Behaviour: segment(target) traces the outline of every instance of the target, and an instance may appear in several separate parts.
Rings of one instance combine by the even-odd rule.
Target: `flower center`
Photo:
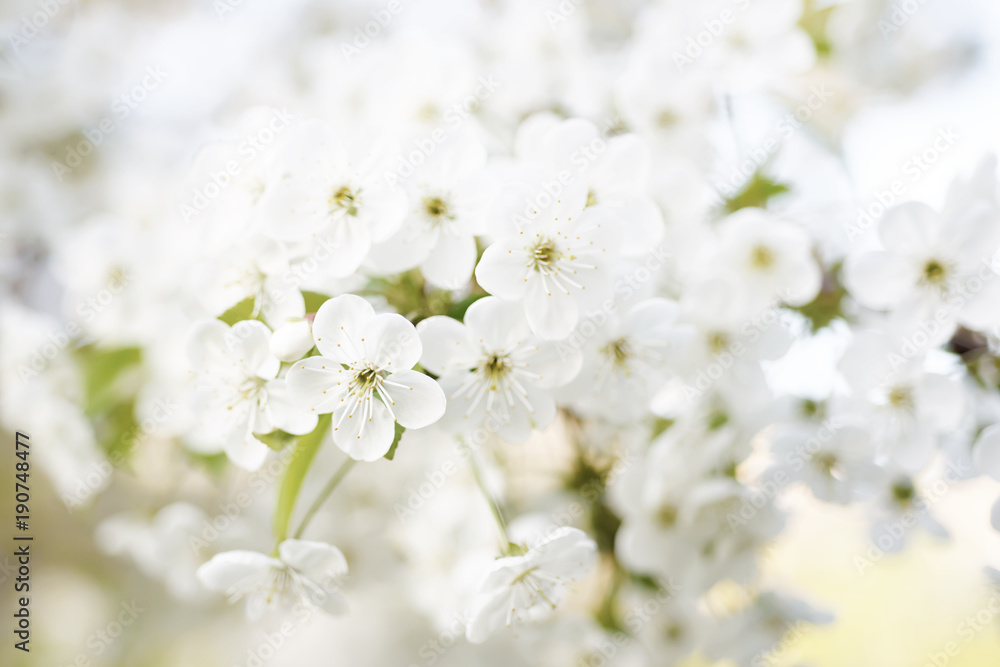
[[[358,193],[345,185],[334,191],[328,201],[331,214],[342,211],[347,215],[356,216],[358,212]]]
[[[816,466],[823,475],[831,476],[838,463],[837,457],[832,452],[824,452],[816,455],[813,460]]]
[[[768,247],[761,245],[757,245],[752,248],[750,256],[750,263],[753,268],[761,271],[765,271],[769,269],[774,265],[776,260],[775,253]]]
[[[821,403],[811,399],[804,399],[800,406],[800,411],[802,415],[808,418],[814,418],[820,416],[824,413],[825,409]]]
[[[707,340],[708,348],[713,355],[718,355],[727,349],[729,345],[729,335],[724,332],[712,332],[708,334]]]
[[[230,394],[230,402],[227,409],[231,410],[239,404],[256,400],[260,403],[267,404],[267,394],[263,387],[266,385],[266,380],[256,377],[249,377],[237,386],[235,395]]]
[[[928,260],[923,268],[921,281],[925,284],[935,286],[939,286],[944,283],[948,275],[948,269],[945,264],[935,259]]]
[[[582,290],[587,289],[576,276],[581,269],[588,271],[599,269],[597,264],[581,262],[579,257],[573,252],[574,247],[585,248],[585,255],[593,251],[592,242],[583,241],[578,237],[574,240],[569,235],[561,234],[562,240],[567,243],[561,249],[550,237],[539,237],[533,244],[525,246],[527,257],[525,280],[529,280],[536,274],[546,292],[550,295],[557,290],[567,295],[571,294],[571,288]]]
[[[631,355],[628,341],[624,338],[619,338],[604,346],[600,351],[608,357],[613,365],[620,368],[625,368]]]
[[[511,371],[512,365],[507,354],[492,353],[483,365],[483,372],[487,380],[491,386],[490,388],[495,391],[499,382]]]
[[[670,110],[662,110],[656,117],[655,123],[661,128],[671,128],[679,122],[679,118],[677,114]]]
[[[590,207],[596,205],[598,202],[598,198],[594,190],[590,189],[588,192],[585,207]]]
[[[512,586],[522,582],[530,576],[534,572],[539,569],[539,566],[533,566],[520,574],[512,580],[511,584]]]
[[[558,252],[555,243],[551,240],[547,238],[540,240],[530,248],[531,265],[535,271],[541,272],[544,269],[549,269],[553,266],[558,256]]]
[[[656,519],[659,525],[664,528],[671,528],[676,525],[678,514],[677,508],[671,505],[664,505],[657,510]]]
[[[519,360],[517,349],[510,353],[503,350],[495,351],[484,350],[477,366],[469,368],[469,374],[450,397],[452,401],[464,395],[469,404],[464,415],[468,418],[480,404],[485,401],[486,412],[508,424],[512,416],[512,410],[522,406],[530,414],[534,414],[534,408],[529,398],[529,393],[525,383],[534,383],[542,377],[528,369],[528,363]]]
[[[899,409],[911,409],[914,404],[914,400],[912,390],[907,387],[897,386],[891,388],[888,394],[887,399],[889,406]]]
[[[380,384],[382,378],[379,373],[374,367],[369,366],[362,369],[356,373],[353,387],[359,391],[366,392],[373,389]]]
[[[913,501],[916,495],[916,491],[912,481],[907,478],[902,478],[893,484],[891,491],[893,499],[900,505],[907,506]]]
[[[450,205],[447,201],[440,197],[425,197],[422,202],[425,214],[433,223],[440,223],[445,220],[454,220],[454,215]]]

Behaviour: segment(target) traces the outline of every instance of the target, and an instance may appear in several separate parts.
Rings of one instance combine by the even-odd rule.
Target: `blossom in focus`
[[[317,312],[313,325],[313,337],[320,356],[308,357],[292,365],[287,377],[290,396],[302,407],[314,414],[332,413],[333,437],[335,444],[356,460],[374,461],[388,452],[395,436],[395,423],[407,428],[421,428],[436,422],[445,411],[445,397],[438,384],[422,373],[411,369],[420,359],[422,348],[420,339],[411,323],[400,315],[387,313],[377,315],[371,304],[356,295],[343,295],[325,302]]]

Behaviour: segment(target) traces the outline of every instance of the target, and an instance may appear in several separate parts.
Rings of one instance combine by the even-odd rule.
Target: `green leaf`
[[[656,438],[670,428],[675,422],[675,420],[662,418],[657,418],[653,424],[651,438],[655,439]]]
[[[840,271],[841,267],[839,264],[832,267],[824,277],[822,289],[813,301],[804,305],[790,308],[809,319],[812,332],[814,333],[825,327],[829,326],[834,320],[844,319],[843,302],[847,295],[847,291],[840,282]]]
[[[461,300],[451,305],[447,314],[454,319],[460,321],[464,321],[465,314],[470,306],[478,300],[486,296],[486,292],[476,292],[473,293]]]
[[[270,433],[261,435],[256,433],[254,437],[265,444],[271,449],[275,451],[280,451],[284,449],[296,440],[297,436],[288,433],[280,430],[275,430]]]
[[[305,303],[305,307],[306,313],[316,313],[325,302],[332,297],[319,293],[308,291],[303,291],[302,293]]]
[[[833,45],[828,36],[828,23],[837,6],[833,5],[819,9],[817,0],[806,0],[805,7],[800,20],[799,25],[813,41],[817,53],[820,57],[832,55]]]
[[[254,307],[254,297],[249,297],[241,301],[216,318],[231,326],[240,321],[249,320],[254,319],[253,313]]]
[[[395,424],[395,433],[393,441],[389,450],[384,456],[385,459],[392,461],[395,455],[397,447],[400,441],[402,436],[406,429],[397,422]]]
[[[101,445],[105,452],[113,462],[123,462],[128,460],[137,440],[145,436],[135,417],[135,405],[133,400],[117,403],[109,410],[96,419],[94,423],[95,433]]]
[[[221,477],[224,472],[230,469],[228,456],[223,452],[212,454],[197,453],[184,449],[187,458],[196,464],[201,466],[209,472],[213,477]]]
[[[296,501],[311,463],[331,424],[331,414],[320,415],[318,424],[314,431],[300,438],[297,443],[292,458],[287,467],[280,486],[274,520],[274,533],[278,545],[288,537],[289,525]]]
[[[86,397],[85,410],[88,416],[92,417],[111,410],[122,399],[116,395],[114,384],[125,370],[141,362],[141,349],[132,347],[126,348],[102,349],[92,346],[87,346],[77,351],[84,374]]]
[[[790,191],[788,186],[770,179],[758,170],[741,192],[726,201],[726,209],[730,212],[734,212],[744,208],[755,207],[764,208],[771,199],[775,197]]]

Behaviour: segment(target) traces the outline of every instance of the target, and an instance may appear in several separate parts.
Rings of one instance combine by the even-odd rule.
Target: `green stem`
[[[338,469],[322,491],[309,508],[294,535],[294,539],[299,539],[314,516],[323,504],[332,493],[354,465],[355,459],[348,458]]]
[[[274,554],[278,552],[278,545],[287,538],[290,528],[290,524],[295,505],[305,477],[309,470],[314,457],[318,451],[331,424],[331,414],[320,415],[315,431],[300,438],[291,451],[292,458],[288,463],[280,485],[275,511],[274,527],[275,543]]]
[[[501,550],[506,556],[510,549],[510,543],[506,531],[506,525],[499,505],[497,501],[490,492],[486,486],[475,454],[471,449],[469,450],[471,467],[475,480],[481,492],[487,500],[490,507],[502,541]]]

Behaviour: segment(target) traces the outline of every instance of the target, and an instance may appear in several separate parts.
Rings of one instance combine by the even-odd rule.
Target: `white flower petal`
[[[531,329],[540,337],[551,340],[563,339],[569,336],[577,324],[579,316],[579,306],[571,293],[550,284],[546,287],[539,278],[530,281],[525,300],[525,313]]]
[[[264,323],[254,320],[246,320],[235,323],[232,328],[232,348],[240,364],[249,372],[263,379],[273,379],[280,369],[280,363],[273,355],[270,350],[270,342],[271,332]]]
[[[476,361],[477,351],[469,341],[467,327],[453,318],[442,316],[434,316],[418,322],[416,329],[422,343],[421,365],[426,369],[440,376],[448,370],[455,368],[469,368]]]
[[[521,341],[530,336],[530,330],[521,303],[506,301],[497,297],[485,297],[471,304],[467,310],[464,319],[470,338],[474,341],[478,341],[482,348],[491,352],[510,351]]]
[[[375,316],[374,308],[363,298],[349,293],[329,300],[322,305],[316,315],[313,325],[313,335],[318,349],[322,355],[332,360],[347,364],[364,359],[364,344],[361,339],[364,335],[364,328]]]
[[[364,358],[378,367],[384,367],[390,370],[404,370],[412,368],[420,359],[422,348],[420,339],[412,323],[398,314],[384,313],[375,316],[362,327],[361,341],[364,346]]]
[[[472,275],[476,262],[477,254],[475,240],[472,236],[461,236],[442,232],[437,243],[425,260],[421,264],[421,270],[427,281],[436,286],[445,289],[458,289],[467,283]]]
[[[897,305],[915,286],[917,276],[911,264],[901,257],[885,252],[875,251],[848,260],[845,270],[845,285],[852,295],[866,306],[876,309],[884,309]]]
[[[942,224],[940,216],[930,207],[920,202],[907,202],[889,210],[879,224],[878,233],[885,249],[892,253],[909,257],[922,256],[934,250],[934,246],[940,234]]]
[[[384,388],[391,401],[390,409],[400,424],[406,428],[423,428],[439,420],[444,414],[447,402],[443,391],[436,381],[423,374],[411,369],[390,374],[386,379]]]
[[[186,352],[189,363],[193,370],[200,372],[209,371],[214,367],[225,363],[225,359],[229,353],[229,345],[226,338],[230,333],[230,328],[222,321],[215,319],[199,321],[193,324],[188,332],[186,342]]]
[[[475,270],[475,276],[480,285],[489,293],[504,299],[511,300],[519,299],[524,295],[526,287],[525,277],[529,274],[529,259],[522,241],[516,239],[496,241],[486,249]]]
[[[343,553],[336,547],[327,543],[294,539],[288,539],[279,544],[279,555],[281,560],[314,582],[324,587],[334,584],[340,578],[347,574],[348,566]]]
[[[313,431],[316,427],[318,420],[318,413],[307,408],[305,403],[292,400],[287,384],[287,379],[269,381],[265,387],[267,395],[267,404],[274,427],[291,434],[298,435],[304,435]]]
[[[336,445],[355,460],[374,461],[384,456],[390,448],[395,435],[394,421],[385,405],[379,400],[373,398],[360,404],[356,402],[349,407],[348,415],[341,419],[342,412],[334,412],[334,425],[333,438]]]
[[[541,341],[527,353],[520,357],[526,365],[525,370],[542,377],[532,381],[536,386],[547,388],[561,387],[567,384],[577,377],[582,367],[583,361],[583,355],[581,351],[565,342]]]
[[[197,570],[197,577],[201,583],[209,589],[231,594],[238,592],[247,593],[253,590],[272,568],[282,568],[281,562],[258,552],[241,550],[219,553]]]
[[[977,439],[974,448],[974,459],[978,469],[996,480],[1000,482],[1000,424],[993,424],[982,431]]]
[[[329,413],[344,404],[344,398],[348,391],[351,376],[338,362],[322,357],[309,357],[296,363],[289,369],[286,379],[289,398],[303,409],[318,414]]]
[[[255,438],[252,433],[252,429],[240,427],[233,430],[226,439],[224,449],[229,459],[238,466],[250,471],[258,470],[263,464],[270,449],[266,445]]]

